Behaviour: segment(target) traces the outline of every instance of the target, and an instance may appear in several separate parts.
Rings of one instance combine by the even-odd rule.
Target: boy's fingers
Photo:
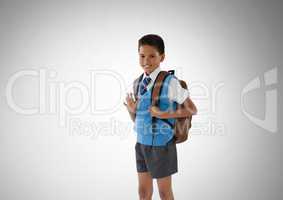
[[[127,93],[126,101],[127,100],[128,102],[131,98],[129,93]]]
[[[135,101],[135,98],[133,93],[130,93],[131,97],[132,100]]]

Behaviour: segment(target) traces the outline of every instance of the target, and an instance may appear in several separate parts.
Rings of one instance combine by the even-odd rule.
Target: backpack
[[[174,125],[166,119],[159,119],[161,120],[168,124],[173,130],[174,128],[174,139],[175,143],[181,143],[187,140],[189,132],[190,127],[191,129],[191,124],[192,116],[188,117],[182,118],[176,118],[175,123]],[[160,71],[154,83],[151,95],[151,105],[154,106],[159,106],[159,101],[163,83],[167,76],[172,75],[174,75],[174,70],[170,70],[168,71]],[[142,80],[143,76],[143,73],[140,77],[135,80],[133,86],[134,96],[137,101],[138,101],[138,97],[139,85]],[[180,84],[184,89],[188,89],[186,82],[182,80],[179,80]],[[177,109],[182,108],[184,108],[184,104],[178,104],[177,102]],[[154,124],[156,120],[156,117],[152,117],[153,129],[154,131]]]

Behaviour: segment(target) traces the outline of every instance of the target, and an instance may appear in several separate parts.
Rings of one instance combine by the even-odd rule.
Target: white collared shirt
[[[168,90],[168,96],[169,100],[177,102],[177,103],[181,104],[190,96],[188,90],[183,88],[182,87],[179,82],[176,78],[172,78],[169,83]],[[153,72],[148,75],[151,79],[150,83],[148,84],[147,89],[148,90],[152,87],[157,76],[161,70],[160,67],[157,67]],[[146,75],[144,72],[142,82]]]

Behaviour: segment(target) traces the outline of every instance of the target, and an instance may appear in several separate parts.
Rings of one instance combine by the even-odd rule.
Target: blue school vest
[[[153,86],[142,95],[139,92],[139,99],[136,111],[136,115],[135,120],[134,129],[137,134],[137,142],[145,145],[158,146],[162,146],[166,145],[168,141],[172,139],[174,135],[173,128],[175,123],[175,119],[170,119],[164,120],[157,118],[153,119],[150,112],[148,111],[151,106],[151,95]],[[168,95],[168,88],[171,78],[174,78],[172,74],[166,77],[163,83],[159,99],[159,110],[164,111],[170,112],[171,111],[176,111],[177,104],[174,102],[169,100]]]

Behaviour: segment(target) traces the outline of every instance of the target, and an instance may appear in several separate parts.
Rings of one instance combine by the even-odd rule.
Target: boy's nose
[[[150,62],[150,58],[145,58],[145,63],[149,63]]]
[[[144,63],[146,65],[150,65],[150,63],[147,59]]]

